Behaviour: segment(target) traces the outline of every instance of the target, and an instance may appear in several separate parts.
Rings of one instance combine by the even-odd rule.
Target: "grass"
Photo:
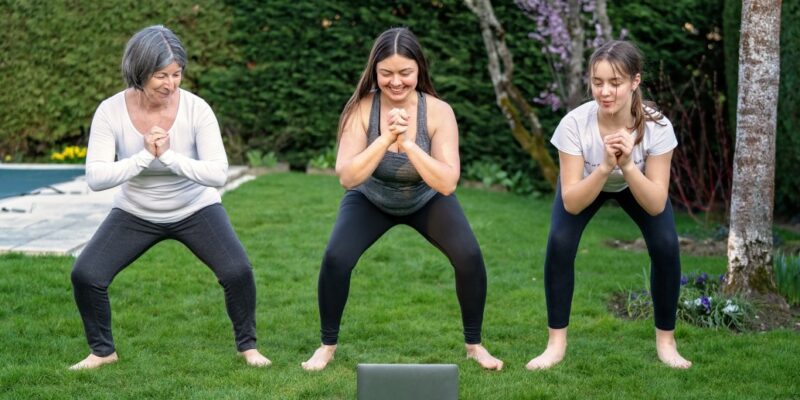
[[[263,176],[226,195],[223,202],[254,266],[257,282],[259,347],[275,364],[267,369],[248,368],[235,354],[231,327],[224,310],[222,291],[211,272],[177,242],[162,242],[119,275],[110,289],[115,337],[121,362],[94,371],[70,372],[65,368],[89,353],[69,282],[72,258],[0,255],[0,398],[81,399],[185,398],[190,399],[354,399],[357,363],[454,363],[459,366],[460,394],[463,399],[608,398],[792,398],[800,396],[800,338],[795,330],[740,334],[679,324],[676,334],[682,354],[696,363],[689,371],[672,370],[657,362],[652,321],[617,320],[605,307],[614,291],[641,286],[641,270],[648,262],[646,254],[610,249],[601,244],[609,237],[632,240],[640,233],[619,208],[607,207],[596,216],[583,236],[576,265],[576,287],[570,330],[570,346],[566,361],[549,371],[529,372],[523,366],[547,344],[542,268],[551,201],[461,188],[457,193],[483,249],[490,281],[484,323],[484,344],[507,363],[503,372],[486,372],[465,358],[452,270],[444,257],[408,226],[394,228],[362,257],[353,278],[336,360],[322,373],[305,373],[299,366],[319,344],[316,286],[319,263],[343,193],[334,177],[288,173]],[[725,258],[682,256],[684,272],[699,271],[721,274],[727,264]],[[679,230],[693,229],[692,220],[679,216]]]

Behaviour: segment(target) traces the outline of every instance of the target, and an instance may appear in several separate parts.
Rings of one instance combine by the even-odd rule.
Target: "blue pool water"
[[[72,180],[77,177],[84,175],[84,165],[33,165],[11,164],[0,164],[0,199],[8,197],[23,195],[31,192],[37,189],[44,188],[51,185]]]

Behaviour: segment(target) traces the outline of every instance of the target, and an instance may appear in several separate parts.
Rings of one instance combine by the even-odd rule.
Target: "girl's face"
[[[601,60],[595,64],[591,74],[591,84],[592,94],[600,109],[600,112],[612,116],[623,111],[630,112],[632,99],[632,95],[640,83],[640,74],[636,74],[633,78],[622,74],[617,70],[606,60]]]
[[[173,63],[162,69],[155,72],[145,84],[143,90],[145,97],[151,102],[159,104],[166,103],[169,98],[178,90],[182,77],[182,69],[177,63]]]
[[[376,64],[377,85],[383,94],[393,101],[398,102],[404,101],[416,88],[418,80],[418,65],[416,61],[396,54],[381,61]]]

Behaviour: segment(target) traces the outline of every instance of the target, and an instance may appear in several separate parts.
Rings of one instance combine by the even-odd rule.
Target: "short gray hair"
[[[143,29],[135,34],[127,43],[122,60],[121,68],[124,81],[129,88],[142,89],[144,85],[156,71],[160,70],[175,62],[185,71],[187,60],[186,52],[179,38],[169,29],[161,25],[155,25]]]

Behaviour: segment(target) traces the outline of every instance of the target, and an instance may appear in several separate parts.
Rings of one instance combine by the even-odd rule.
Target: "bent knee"
[[[673,254],[679,252],[679,242],[676,234],[666,232],[652,237],[651,237],[647,244],[650,253],[661,255]]]
[[[224,286],[228,284],[234,284],[244,282],[250,282],[254,281],[252,268],[249,263],[237,263],[226,266],[223,271],[218,273],[217,277],[220,283]]]
[[[321,269],[321,273],[336,274],[348,273],[358,260],[351,255],[339,250],[329,247],[325,251],[323,258]]]
[[[565,251],[577,247],[580,240],[580,235],[572,230],[555,227],[552,227],[550,231],[547,244],[548,248],[558,251]]]
[[[482,253],[479,247],[477,245],[473,246],[466,246],[465,248],[459,249],[456,253],[451,255],[450,258],[451,263],[457,271],[468,272],[485,271],[485,268]]]
[[[94,269],[89,266],[82,263],[76,262],[72,270],[71,275],[71,281],[74,287],[88,287],[99,286],[101,283],[101,279],[91,272]]]

